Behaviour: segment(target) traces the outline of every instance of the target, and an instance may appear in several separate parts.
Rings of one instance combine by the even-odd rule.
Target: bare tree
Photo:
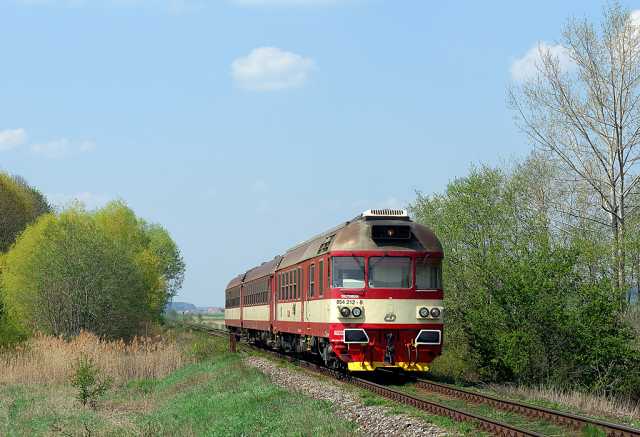
[[[599,29],[586,20],[570,20],[564,29],[561,50],[540,45],[538,49],[537,75],[523,82],[513,85],[509,91],[511,106],[515,111],[518,124],[534,143],[551,154],[569,173],[576,183],[591,190],[605,214],[605,222],[598,213],[588,219],[598,221],[609,228],[612,241],[612,261],[615,274],[614,287],[622,290],[625,286],[625,241],[626,221],[639,205],[629,204],[640,185],[638,171],[640,156],[640,28],[633,21],[629,11],[616,4],[605,8],[602,22]]]

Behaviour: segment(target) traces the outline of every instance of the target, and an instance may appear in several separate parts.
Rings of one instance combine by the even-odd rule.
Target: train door
[[[276,275],[272,274],[269,278],[268,283],[268,294],[269,316],[269,323],[272,331],[273,329],[274,316],[275,312],[274,310],[275,294],[275,279]]]
[[[239,288],[240,313],[239,317],[240,321],[240,326],[243,327],[243,322],[244,302],[243,303],[244,296],[244,292],[245,292],[243,283],[241,284]]]
[[[315,293],[315,268],[316,268],[314,263],[312,263],[307,266],[307,271],[305,284],[306,294],[305,292],[304,315],[304,320],[306,329],[310,331],[310,324],[312,317],[312,305],[311,301],[313,300]]]
[[[272,319],[274,323],[279,320],[278,313],[278,302],[280,297],[281,285],[281,274],[276,272],[274,279],[274,290],[272,304],[272,312],[273,316]]]

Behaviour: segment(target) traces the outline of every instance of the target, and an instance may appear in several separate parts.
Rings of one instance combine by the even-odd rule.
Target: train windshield
[[[365,276],[364,263],[364,257],[346,256],[334,256],[332,259],[332,287],[337,288],[363,288],[365,283],[364,276]]]
[[[423,258],[416,260],[416,287],[418,290],[431,289],[442,289],[442,280],[441,265],[439,261],[432,260],[432,259]]]
[[[369,258],[369,287],[374,288],[410,288],[411,284],[411,259],[408,257],[391,257],[386,256],[382,257],[373,257]]]

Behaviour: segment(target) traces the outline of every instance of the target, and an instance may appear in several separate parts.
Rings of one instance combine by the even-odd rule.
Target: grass
[[[98,435],[102,436],[141,435],[165,436],[176,435],[192,436],[209,435],[277,435],[294,436],[353,435],[354,424],[336,418],[330,404],[287,391],[274,385],[260,371],[242,365],[241,355],[226,352],[226,340],[190,334],[181,334],[182,341],[191,336],[182,352],[186,365],[159,377],[136,377],[120,381],[98,404],[96,409],[81,407],[75,399],[76,393],[69,383],[56,379],[52,383],[0,384],[0,435],[14,436],[25,435]]]
[[[439,394],[416,389],[411,386],[408,386],[400,389],[408,392],[417,397],[421,397],[427,399],[484,417],[490,418],[514,426],[539,433],[545,435],[552,435],[556,436],[567,435],[575,435],[575,431],[566,429],[549,422],[542,420],[536,420],[516,414],[496,409],[488,405],[482,404],[470,403],[465,401],[444,396]]]
[[[57,337],[37,335],[16,349],[0,353],[0,385],[61,384],[68,381],[70,371],[82,354],[89,357],[105,375],[110,376],[117,385],[136,378],[156,378],[164,376],[192,361],[182,350],[178,342],[162,336],[134,338],[131,342],[116,341],[112,342],[105,341],[88,332],[83,333],[69,341]]]
[[[480,378],[477,372],[477,365],[473,360],[466,341],[456,342],[450,339],[460,335],[454,331],[449,333],[449,343],[443,354],[431,363],[430,376],[437,381],[466,386],[470,385],[479,392],[523,401],[550,408],[627,424],[636,427],[640,427],[640,403],[631,399],[577,390],[565,389],[547,385],[533,386],[502,384],[481,385]],[[636,347],[640,348],[640,305],[629,306],[624,319],[636,332]]]
[[[640,427],[640,404],[631,400],[608,396],[603,394],[593,394],[572,390],[562,390],[554,387],[540,386],[530,387],[503,385],[494,384],[481,391],[486,393],[528,402],[537,405],[583,415],[621,422],[636,427]]]

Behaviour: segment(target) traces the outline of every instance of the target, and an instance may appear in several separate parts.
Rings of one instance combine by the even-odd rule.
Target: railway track
[[[408,393],[367,380],[342,373],[312,362],[276,351],[262,348],[248,344],[246,345],[315,372],[338,378],[342,381],[372,392],[386,398],[418,409],[432,414],[448,417],[456,421],[464,421],[473,423],[479,429],[499,436],[520,437],[529,436],[533,437],[544,436],[542,434],[518,427],[437,402],[414,396]],[[418,389],[437,393],[474,403],[486,404],[494,408],[514,413],[536,419],[542,419],[578,431],[587,427],[596,428],[604,432],[607,436],[634,437],[640,437],[640,430],[626,426],[572,414],[503,399],[423,379],[415,379],[415,385]],[[220,337],[230,337],[228,331],[216,328],[191,324],[182,324],[186,327]]]
[[[437,393],[474,403],[485,404],[497,409],[514,413],[536,419],[541,419],[561,425],[578,431],[588,426],[602,430],[608,436],[640,436],[640,430],[626,426],[564,412],[511,400],[507,400],[465,389],[460,388],[423,379],[415,379],[415,387],[420,389]]]

